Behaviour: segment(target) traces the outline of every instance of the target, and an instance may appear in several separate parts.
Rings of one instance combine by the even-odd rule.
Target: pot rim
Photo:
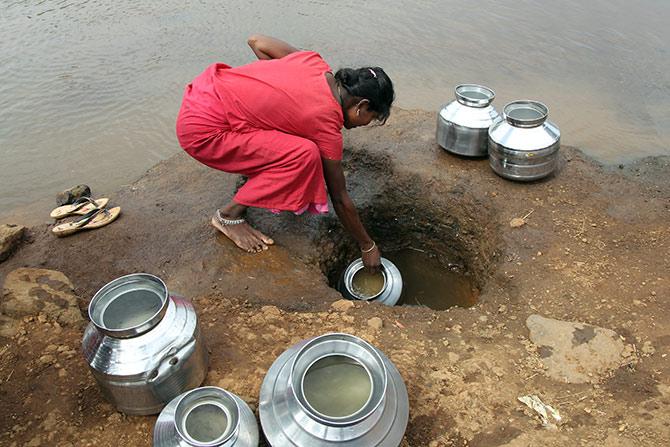
[[[177,403],[174,415],[174,426],[179,436],[191,445],[195,447],[213,447],[218,446],[228,441],[235,436],[238,431],[240,423],[240,409],[237,401],[231,393],[223,388],[212,386],[207,386],[193,389],[183,394]],[[212,405],[217,407],[226,414],[227,422],[226,430],[217,438],[209,442],[198,441],[191,436],[186,429],[185,425],[189,415],[197,408],[204,405]],[[184,409],[183,406],[190,404],[190,400],[195,402],[191,407]]]
[[[456,100],[462,104],[471,107],[483,108],[491,104],[495,98],[495,92],[491,88],[477,84],[459,84],[454,89]],[[483,94],[488,97],[484,99],[475,99],[467,96],[463,93],[469,91]]]
[[[167,287],[163,280],[154,275],[146,273],[132,273],[134,274],[125,275],[110,281],[97,291],[89,303],[88,310],[89,319],[96,328],[107,335],[116,338],[129,338],[137,336],[149,331],[157,325],[163,318],[167,310],[170,299]],[[154,290],[161,301],[161,306],[156,312],[144,321],[133,326],[119,329],[110,328],[105,325],[103,315],[108,306],[119,296],[123,294],[123,292],[116,295],[112,294],[122,287],[142,282],[154,285],[157,290]]]
[[[298,404],[303,411],[312,418],[322,424],[333,426],[347,426],[354,425],[366,419],[380,407],[384,401],[388,386],[388,374],[385,363],[375,348],[364,340],[351,334],[341,333],[328,333],[313,338],[306,343],[295,355],[292,360],[289,378],[289,385]],[[341,356],[350,358],[366,369],[371,386],[370,394],[364,405],[358,410],[350,415],[342,417],[334,417],[323,414],[313,409],[304,395],[302,386],[306,373],[315,362],[329,356]],[[308,362],[308,366],[296,371],[299,362],[303,356],[308,355],[310,350],[325,342],[330,340],[350,343],[364,351],[368,354],[379,371],[378,375],[381,379],[381,383],[375,381],[372,372],[361,359],[354,357],[351,351],[345,352],[341,350],[328,352],[320,355]],[[300,375],[300,396],[294,385],[296,373]],[[374,395],[378,396],[377,401],[372,405]]]
[[[503,114],[506,121],[510,124],[516,127],[529,128],[538,126],[545,122],[548,116],[548,107],[543,103],[539,101],[527,99],[517,100],[510,102],[503,107]],[[515,118],[509,115],[512,112],[521,108],[530,109],[539,114],[536,118]]]

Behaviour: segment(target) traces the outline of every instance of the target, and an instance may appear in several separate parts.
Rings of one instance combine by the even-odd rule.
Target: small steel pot
[[[356,293],[353,287],[353,281],[355,274],[364,269],[362,258],[353,261],[345,270],[342,275],[338,285],[338,289],[345,298],[352,300],[357,300],[372,301],[391,306],[395,305],[399,300],[401,296],[403,286],[401,273],[393,263],[387,259],[382,257],[381,260],[381,272],[384,278],[384,285],[380,292],[373,296],[363,296]]]
[[[519,181],[532,181],[546,177],[553,173],[557,166],[560,146],[560,130],[556,125],[547,119],[548,113],[547,107],[540,102],[528,100],[522,100],[509,103],[503,108],[504,119],[494,124],[489,130],[489,163],[495,173],[507,179]]]
[[[279,356],[271,366],[262,384],[260,396],[259,409],[262,429],[269,444],[273,447],[329,447],[333,446],[350,447],[396,447],[400,445],[408,422],[409,406],[406,388],[398,371],[391,361],[380,351],[360,338],[348,334],[332,333],[305,340],[293,346]],[[324,362],[330,362],[331,367],[337,362],[361,369],[356,387],[362,379],[369,387],[369,391],[358,400],[356,406],[343,413],[332,414],[318,405],[318,401],[311,399],[306,386],[308,375],[322,366]],[[340,383],[333,385],[341,395],[347,395],[348,390]]]
[[[156,414],[176,396],[201,384],[207,372],[208,355],[193,305],[186,299],[170,295],[166,286],[159,277],[143,273],[137,273],[117,278],[100,289],[93,298],[89,306],[90,322],[84,333],[82,348],[85,359],[104,396],[121,412],[136,415]]]
[[[155,424],[153,442],[153,447],[258,447],[259,441],[259,430],[254,414],[246,403],[236,395],[218,387],[202,387],[184,393],[175,398],[162,410]]]
[[[438,113],[436,137],[437,142],[443,149],[455,154],[471,157],[485,157],[488,152],[488,129],[492,124],[500,119],[499,114],[491,104],[495,96],[494,91],[487,87],[474,84],[460,84],[455,89],[456,100],[443,107]]]

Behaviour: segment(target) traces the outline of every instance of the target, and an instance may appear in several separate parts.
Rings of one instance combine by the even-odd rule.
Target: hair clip
[[[369,68],[369,70],[374,78],[377,78],[377,75],[375,71],[371,68]]]

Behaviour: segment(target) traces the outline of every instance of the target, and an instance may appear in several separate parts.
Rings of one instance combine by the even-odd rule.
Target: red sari
[[[300,51],[277,60],[259,61],[243,66],[232,68],[224,64],[212,64],[186,87],[176,126],[177,136],[183,149],[195,159],[215,169],[247,176],[248,180],[235,196],[233,201],[245,205],[278,211],[305,212],[328,212],[327,198],[321,158],[338,160],[342,159],[342,135],[343,117],[340,105],[335,99],[325,76],[331,69],[318,53]]]

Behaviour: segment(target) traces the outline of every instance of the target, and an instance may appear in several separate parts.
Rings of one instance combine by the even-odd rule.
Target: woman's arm
[[[369,235],[360,220],[358,213],[354,204],[346,190],[346,182],[342,166],[341,161],[335,160],[323,159],[324,174],[329,194],[336,212],[345,229],[352,235],[361,250],[363,262],[369,271],[373,272],[379,269],[381,262],[381,255],[379,249]]]
[[[254,34],[248,38],[248,44],[257,57],[259,59],[266,60],[275,59],[279,59],[287,55],[299,50],[285,42],[272,37],[259,34]]]

